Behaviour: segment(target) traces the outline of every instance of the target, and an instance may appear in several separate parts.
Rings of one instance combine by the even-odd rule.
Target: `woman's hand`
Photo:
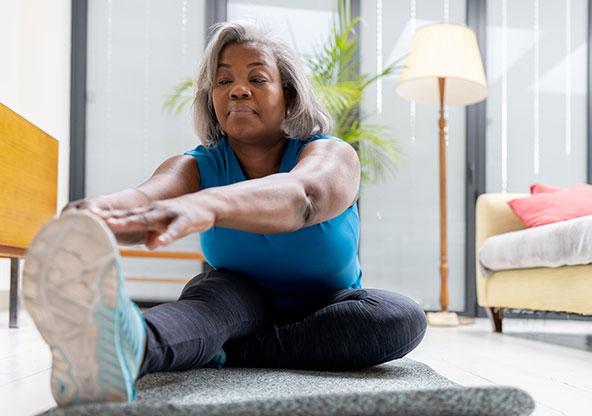
[[[71,210],[85,209],[90,211],[95,214],[97,214],[102,211],[107,211],[112,209],[111,204],[104,197],[98,196],[89,197],[70,202],[62,209],[61,214]]]
[[[104,219],[114,233],[135,232],[146,232],[145,244],[150,249],[154,249],[160,246],[168,245],[177,240],[191,233],[207,231],[214,225],[215,214],[208,204],[204,203],[203,198],[198,198],[198,193],[194,193],[175,198],[153,202],[141,207],[124,210],[103,210],[96,213]]]

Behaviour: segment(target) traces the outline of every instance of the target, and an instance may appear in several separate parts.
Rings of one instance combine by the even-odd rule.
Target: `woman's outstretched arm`
[[[87,209],[97,214],[106,211],[136,208],[150,204],[154,201],[173,198],[182,195],[197,192],[200,187],[200,179],[199,170],[193,157],[186,155],[176,155],[164,161],[147,181],[135,188],[131,188],[109,194],[93,196],[71,202],[61,211],[63,212],[75,209]],[[146,236],[146,231],[137,231],[133,232],[115,232],[119,244],[140,244],[145,242]]]
[[[290,232],[334,218],[354,203],[358,195],[360,175],[360,164],[355,150],[347,143],[331,140],[318,140],[306,145],[300,156],[297,165],[288,173],[279,173],[226,186],[212,188],[167,200],[157,201],[143,207],[129,210],[115,210],[103,213],[107,223],[115,232],[151,230],[154,238],[147,240],[147,246],[151,248],[167,244],[190,233],[208,231],[213,225],[256,233],[281,233]]]

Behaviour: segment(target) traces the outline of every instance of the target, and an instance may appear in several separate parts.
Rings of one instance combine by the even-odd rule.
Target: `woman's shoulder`
[[[225,142],[225,138],[215,142],[206,144],[201,144],[191,150],[184,152],[185,155],[189,155],[194,157],[197,163],[201,178],[201,189],[225,184],[223,178],[228,157],[225,150],[228,146]]]
[[[279,172],[287,172],[291,170],[297,163],[299,159],[301,153],[307,145],[313,142],[321,140],[336,140],[343,141],[337,137],[326,135],[316,135],[306,139],[298,139],[290,138],[284,152],[283,162]]]
[[[337,137],[329,135],[315,135],[309,139],[309,141],[322,140],[332,140],[343,141],[343,140]]]
[[[212,142],[205,144],[201,144],[194,148],[188,151],[183,153],[187,155],[197,156],[214,157],[217,155],[224,153],[226,146],[226,138],[222,137],[220,140]]]
[[[289,140],[289,144],[293,147],[303,147],[307,145],[312,142],[319,140],[334,140],[343,142],[343,140],[337,137],[329,135],[316,135],[306,139],[291,139]]]
[[[330,140],[337,141],[346,143],[345,141],[337,137],[329,135],[316,135],[310,138],[302,140],[298,139],[290,139],[290,142],[288,146],[293,151],[297,153],[297,156],[299,156],[300,152],[308,145],[311,143],[322,140]]]

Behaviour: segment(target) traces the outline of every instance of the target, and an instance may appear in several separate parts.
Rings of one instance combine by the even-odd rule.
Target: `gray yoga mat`
[[[49,411],[45,415],[189,415],[234,416],[259,415],[263,416],[282,415],[333,415],[337,416],[362,415],[410,415],[441,416],[450,415],[517,416],[528,415],[534,410],[534,400],[525,392],[516,388],[499,386],[493,387],[463,387],[440,375],[424,364],[405,358],[370,368],[356,371],[329,372],[277,369],[243,368],[200,369],[183,372],[149,374],[136,382],[138,394],[134,403],[106,403],[73,406]]]

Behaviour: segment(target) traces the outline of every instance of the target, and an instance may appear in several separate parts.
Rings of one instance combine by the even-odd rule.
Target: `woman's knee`
[[[178,300],[181,300],[190,296],[189,294],[193,291],[195,287],[201,283],[204,278],[208,275],[210,271],[208,271],[199,274],[192,278],[187,282],[183,288],[179,297]]]
[[[367,299],[373,301],[378,308],[377,317],[380,330],[380,337],[383,344],[382,350],[385,356],[378,360],[384,362],[403,357],[417,347],[424,337],[427,327],[427,322],[425,313],[421,307],[413,300],[405,296],[390,292],[374,289],[368,289],[368,295]]]

